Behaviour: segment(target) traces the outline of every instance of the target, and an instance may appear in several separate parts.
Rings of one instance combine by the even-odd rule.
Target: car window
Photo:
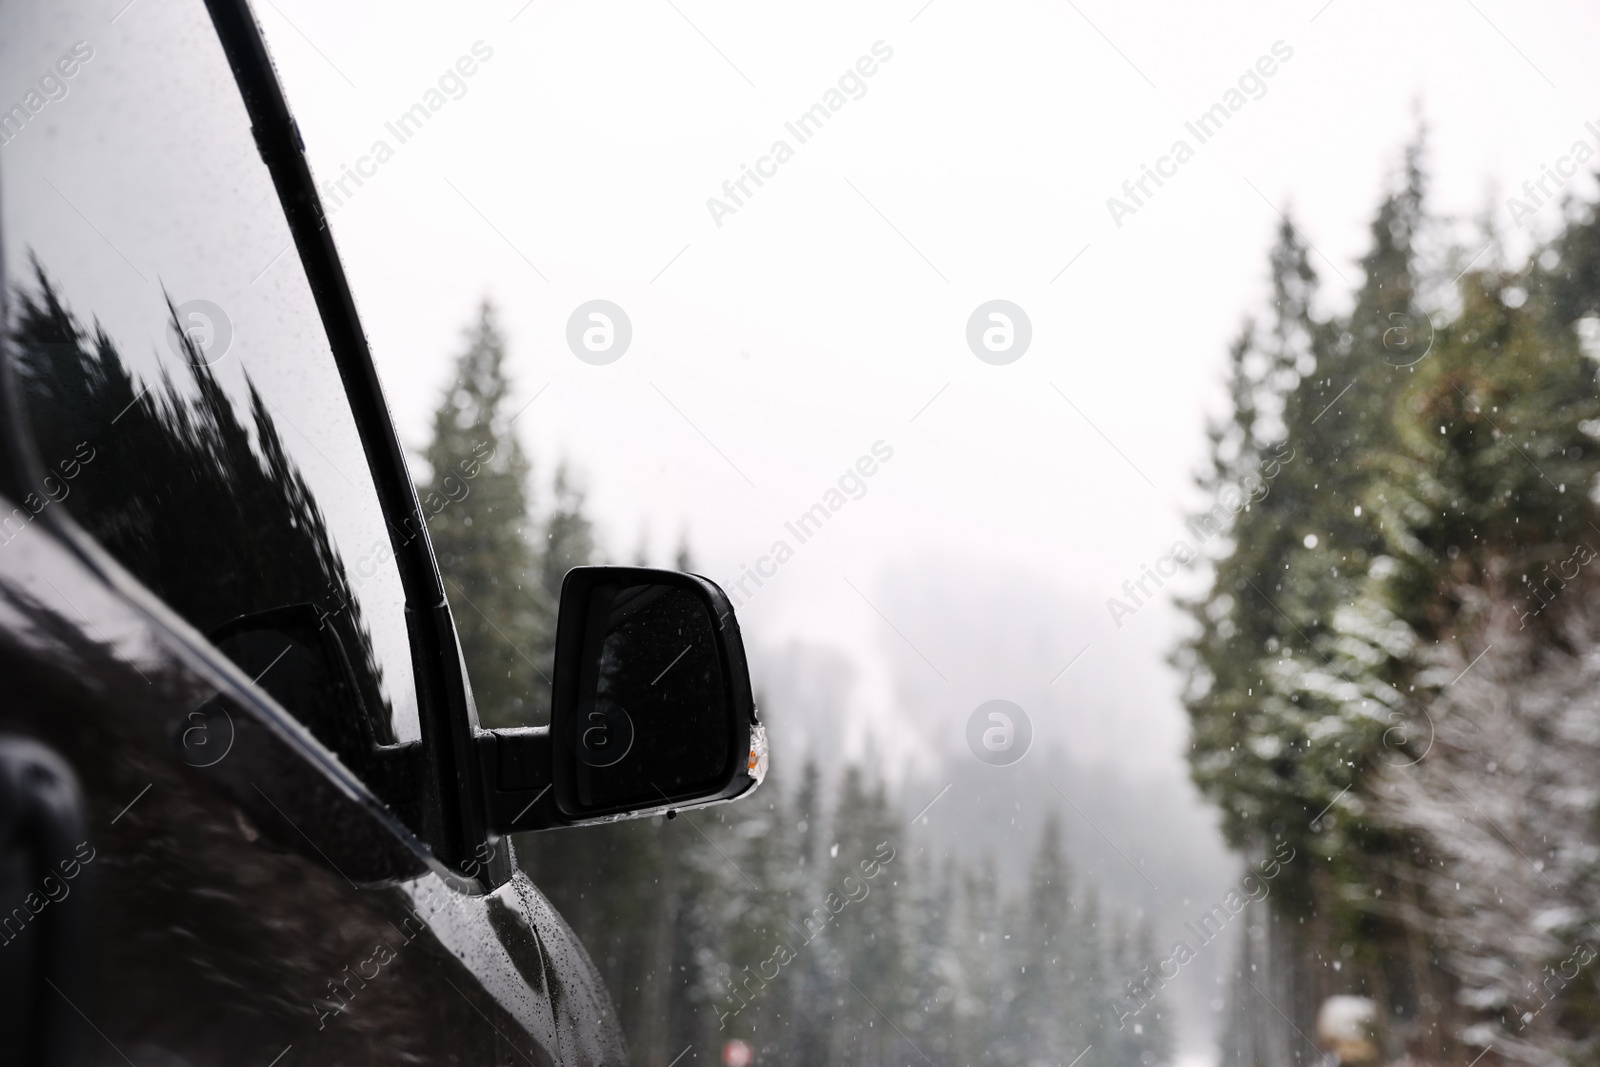
[[[376,773],[373,753],[420,738],[401,583],[370,470],[314,301],[229,68],[202,3],[142,4],[114,20],[67,7],[10,4],[0,9],[0,99],[21,102],[0,120],[0,151],[9,348],[24,395],[28,431],[46,475],[42,492],[6,519],[0,542],[22,535],[45,508],[62,508],[120,563],[276,697],[359,772]]]

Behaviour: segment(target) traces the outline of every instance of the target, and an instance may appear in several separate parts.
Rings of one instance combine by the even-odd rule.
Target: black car
[[[308,168],[253,14],[243,0],[144,2],[130,12],[31,2],[0,4],[0,218],[5,326],[0,372],[0,1062],[125,1064],[622,1063],[627,1058],[606,990],[569,927],[516,865],[508,835],[666,813],[748,794],[764,776],[767,755],[733,611],[717,586],[695,575],[633,568],[577,568],[562,587],[549,726],[481,730],[425,519]]]

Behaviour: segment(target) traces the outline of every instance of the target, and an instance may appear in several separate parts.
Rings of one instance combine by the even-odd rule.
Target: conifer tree
[[[462,647],[481,724],[487,728],[535,724],[536,710],[547,703],[549,665],[538,658],[553,633],[553,605],[540,581],[539,550],[532,529],[528,483],[531,466],[510,423],[512,413],[507,410],[511,387],[505,368],[505,345],[492,304],[484,301],[434,415],[432,439],[425,452],[431,475],[419,493]]]
[[[1309,313],[1316,282],[1305,244],[1286,220],[1272,253],[1274,316],[1264,337],[1248,322],[1230,352],[1231,421],[1212,424],[1212,454],[1209,468],[1198,481],[1210,507],[1188,523],[1189,541],[1212,561],[1213,583],[1207,595],[1185,605],[1197,623],[1197,632],[1175,658],[1188,679],[1186,696],[1195,735],[1191,762],[1196,783],[1221,803],[1226,833],[1236,843],[1247,841],[1300,802],[1284,779],[1284,768],[1268,760],[1253,762],[1240,749],[1260,723],[1262,652],[1294,632],[1276,612],[1260,610],[1260,589],[1271,589],[1275,600],[1287,561],[1298,549],[1294,531],[1303,526],[1310,488],[1301,477],[1304,443],[1294,434],[1292,386],[1313,355],[1313,340],[1320,332]],[[1275,412],[1275,423],[1262,415]]]
[[[958,1024],[955,1061],[962,1064],[992,1063],[991,1052],[1004,1035],[1004,1010],[1007,988],[999,961],[1004,943],[1000,890],[992,857],[984,857],[972,866],[963,865],[960,875],[959,923],[955,940],[961,978],[955,1005]]]
[[[1381,752],[1389,722],[1372,701],[1374,675],[1345,664],[1346,639],[1337,622],[1361,593],[1369,563],[1383,552],[1383,530],[1367,496],[1382,479],[1374,459],[1392,452],[1396,443],[1395,405],[1423,352],[1411,341],[1431,335],[1431,322],[1418,306],[1417,240],[1425,225],[1419,146],[1407,154],[1400,186],[1383,200],[1372,224],[1372,248],[1361,263],[1367,272],[1348,316],[1322,324],[1312,318],[1315,276],[1308,266],[1305,245],[1287,224],[1273,253],[1273,323],[1263,342],[1252,339],[1234,350],[1233,379],[1238,425],[1214,436],[1211,489],[1222,483],[1245,484],[1251,464],[1259,465],[1257,489],[1214,554],[1212,590],[1190,606],[1199,631],[1177,658],[1191,672],[1185,700],[1195,727],[1191,763],[1196,781],[1223,809],[1225,834],[1249,855],[1263,851],[1281,838],[1319,861],[1293,865],[1275,886],[1274,906],[1299,918],[1274,928],[1299,943],[1276,958],[1309,959],[1333,936],[1381,940],[1401,936],[1353,904],[1366,871],[1405,853],[1406,843],[1369,824],[1328,830],[1318,817],[1360,784],[1362,771]],[[1311,1027],[1322,977],[1308,973],[1309,982],[1271,975],[1264,979],[1302,1027]],[[1254,459],[1251,448],[1231,447],[1230,440],[1254,441]],[[1278,426],[1260,415],[1281,410]]]
[[[585,511],[585,493],[572,471],[568,462],[564,459],[558,464],[553,481],[551,509],[543,521],[544,536],[540,554],[539,580],[546,601],[558,610],[562,585],[568,570],[597,562],[593,525]],[[541,722],[548,722],[551,682],[544,680],[553,676],[555,628],[552,624],[542,634],[534,657],[543,675],[541,688],[536,695],[538,716]]]
[[[1079,932],[1073,929],[1071,889],[1061,838],[1060,820],[1054,811],[1048,817],[1031,867],[1022,926],[1013,936],[1018,945],[1015,981],[1019,993],[1011,1005],[1014,1031],[1023,1039],[1019,1050],[1021,1063],[1053,1062],[1061,1051],[1079,1042],[1083,1021],[1075,1009],[1068,977],[1078,945]]]
[[[1468,818],[1471,804],[1445,819],[1435,798],[1412,787],[1373,793],[1427,755],[1434,739],[1430,705],[1448,709],[1449,688],[1480,653],[1499,648],[1486,676],[1534,685],[1546,661],[1561,667],[1582,642],[1570,620],[1595,582],[1579,560],[1600,535],[1593,493],[1599,465],[1600,388],[1574,329],[1598,304],[1586,282],[1600,276],[1591,215],[1581,218],[1522,271],[1491,265],[1455,278],[1430,276],[1420,263],[1417,238],[1427,228],[1418,148],[1410,150],[1400,188],[1376,212],[1363,280],[1350,313],[1318,325],[1293,293],[1304,273],[1288,240],[1274,254],[1275,327],[1262,336],[1249,332],[1233,354],[1234,421],[1214,434],[1210,490],[1234,481],[1277,432],[1266,412],[1281,404],[1283,441],[1293,454],[1213,555],[1213,587],[1191,607],[1198,631],[1177,658],[1192,674],[1186,701],[1195,725],[1194,778],[1224,808],[1228,837],[1250,853],[1283,840],[1303,856],[1276,882],[1267,931],[1261,996],[1240,998],[1245,1017],[1267,996],[1303,1030],[1324,995],[1352,990],[1379,993],[1383,1012],[1414,1021],[1427,1003],[1452,1006],[1431,1030],[1413,1026],[1410,1051],[1427,1059],[1452,1056],[1473,1022],[1433,960],[1465,959],[1462,980],[1483,981],[1470,952],[1439,947],[1483,944],[1485,933],[1431,893],[1460,883],[1435,869],[1464,851],[1440,845],[1439,828]],[[1458,740],[1434,755],[1457,770],[1441,780],[1439,766],[1415,774],[1462,792],[1496,796],[1495,757],[1462,749]],[[1339,975],[1310,961],[1335,957],[1342,945],[1355,946]],[[1309,339],[1293,361],[1272,349],[1282,337]],[[1418,305],[1426,289],[1433,318]],[[1472,246],[1495,244],[1489,231]]]
[[[794,860],[794,828],[779,790],[765,788],[742,804],[715,809],[714,823],[700,819],[722,864],[717,909],[724,922],[718,938],[718,964],[725,969],[726,1004],[734,1009],[726,1021],[726,1036],[742,1038],[759,1051],[783,1046],[791,1016],[789,997],[793,987],[790,967],[806,947],[803,932],[792,917],[791,889],[797,872]]]
[[[551,510],[545,521],[545,542],[542,557],[542,581],[548,595],[558,601],[562,582],[568,570],[595,562],[596,547],[592,522],[585,513],[586,493],[575,477],[568,462],[563,459],[558,466],[554,478]]]
[[[1129,1065],[1138,1064],[1142,1067],[1172,1063],[1174,1053],[1171,1019],[1173,1010],[1171,998],[1162,998],[1153,1003],[1139,1018],[1139,1024],[1134,1027],[1129,1050]],[[1153,926],[1147,918],[1140,918],[1134,943],[1137,948],[1137,958],[1149,961],[1159,960]]]
[[[838,1007],[833,1057],[868,1063],[893,1062],[910,1052],[896,1028],[903,1032],[907,998],[902,901],[904,878],[909,876],[903,841],[882,786],[868,787],[859,768],[852,766],[842,774],[828,859],[824,899],[829,909],[840,909],[828,927],[829,958]],[[879,873],[870,880],[863,877],[876,863]]]
[[[923,1055],[939,1066],[956,1063],[958,1024],[956,1001],[960,984],[959,961],[955,951],[954,885],[957,867],[953,859],[942,862],[920,849],[906,861],[910,890],[906,895],[908,1003],[906,1034]]]
[[[1117,1013],[1114,1005],[1122,1000],[1121,961],[1115,954],[1118,945],[1105,928],[1098,891],[1090,885],[1075,911],[1074,936],[1067,977],[1078,1024],[1074,1034],[1079,1048],[1093,1046],[1111,1051],[1115,1037]]]
[[[1254,339],[1235,347],[1232,372],[1238,425],[1214,434],[1212,472],[1201,484],[1213,493],[1245,485],[1253,468],[1260,486],[1220,547],[1211,592],[1189,606],[1200,630],[1177,658],[1192,673],[1186,698],[1196,733],[1191,760],[1197,782],[1223,807],[1225,833],[1242,848],[1263,848],[1284,832],[1308,840],[1312,818],[1353,781],[1352,770],[1382,739],[1382,716],[1374,715],[1360,736],[1320,745],[1313,726],[1365,693],[1333,660],[1339,638],[1333,616],[1356,597],[1367,561],[1382,551],[1381,519],[1362,505],[1375,478],[1371,458],[1394,448],[1394,400],[1412,376],[1413,348],[1395,351],[1397,337],[1416,337],[1428,318],[1416,307],[1415,241],[1424,224],[1419,146],[1408,150],[1402,186],[1383,201],[1372,226],[1373,248],[1363,260],[1367,275],[1348,320],[1323,326],[1310,317],[1315,278],[1299,235],[1286,223],[1273,254],[1274,319],[1265,350],[1253,359]],[[1308,904],[1314,890],[1296,884],[1310,872],[1304,867],[1294,870],[1282,896]],[[1281,426],[1265,437],[1259,414],[1281,409]]]
[[[792,1051],[788,1059],[797,1067],[826,1067],[829,1063],[829,1045],[836,995],[827,957],[826,935],[800,949],[800,958],[794,963],[794,1016],[791,1028]],[[825,900],[826,853],[823,844],[829,837],[822,796],[822,779],[815,762],[806,761],[795,801],[797,871],[792,919],[803,924],[814,908]],[[680,553],[679,569],[688,569],[690,563],[686,553]]]

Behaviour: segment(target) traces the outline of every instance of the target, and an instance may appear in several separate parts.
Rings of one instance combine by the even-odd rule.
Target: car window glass
[[[30,5],[0,8],[0,99],[22,103],[4,117],[0,148],[9,340],[48,494],[6,523],[11,537],[43,507],[62,507],[129,570],[349,759],[366,747],[416,740],[420,735],[400,578],[367,461],[314,301],[235,83],[202,4],[141,4],[109,22],[66,7]]]

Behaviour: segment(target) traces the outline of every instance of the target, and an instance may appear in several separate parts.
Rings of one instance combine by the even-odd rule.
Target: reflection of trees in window
[[[222,385],[180,325],[169,298],[170,327],[181,340],[195,391],[187,397],[162,369],[159,385],[143,383],[127,369],[113,340],[96,321],[91,338],[34,260],[35,293],[17,285],[10,333],[37,447],[45,462],[72,455],[82,441],[95,451],[72,480],[61,502],[105,549],[189,622],[208,635],[241,617],[297,605],[311,605],[345,650],[359,704],[346,717],[358,717],[364,704],[374,742],[395,743],[392,709],[383,691],[382,672],[345,568],[313,493],[285,447],[266,402],[246,375],[255,443]],[[320,740],[349,758],[350,723],[306,722]]]

